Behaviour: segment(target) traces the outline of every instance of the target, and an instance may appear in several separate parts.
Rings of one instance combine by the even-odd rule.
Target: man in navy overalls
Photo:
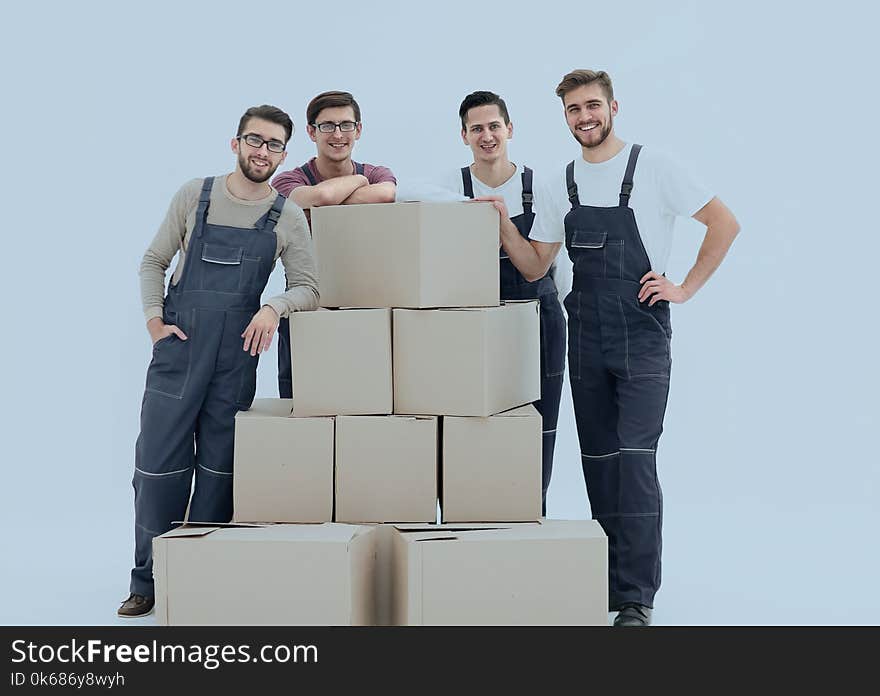
[[[617,613],[615,626],[649,626],[655,596],[661,581],[662,496],[656,469],[656,450],[663,426],[671,368],[669,303],[686,302],[707,280],[725,256],[739,228],[735,218],[722,202],[671,160],[652,149],[625,143],[614,134],[613,119],[618,110],[610,79],[605,72],[577,70],[567,74],[558,87],[570,131],[581,146],[583,156],[566,167],[565,184],[557,187],[557,216],[564,214],[565,241],[573,266],[572,292],[564,299],[568,320],[570,382],[584,473],[592,514],[601,524],[609,539],[609,608]],[[671,244],[674,218],[678,215],[694,217],[708,228],[696,261],[681,285],[675,285],[663,275]]]
[[[135,496],[135,565],[131,574],[130,595],[117,612],[122,617],[147,615],[153,607],[152,538],[168,531],[175,521],[228,522],[232,515],[234,413],[250,408],[255,393],[257,360],[270,344],[281,317],[292,311],[315,309],[318,297],[313,254],[304,213],[269,186],[268,180],[284,159],[293,124],[285,112],[266,104],[246,111],[231,145],[238,164],[230,175],[193,180],[180,189],[141,265],[141,283],[148,329],[154,344],[143,399],[133,481]],[[282,259],[288,280],[288,291],[263,303],[261,296],[277,257]],[[175,254],[180,256],[164,301],[164,274]]]
[[[326,91],[311,99],[306,109],[307,133],[316,146],[317,155],[295,169],[279,173],[271,183],[275,188],[303,208],[308,218],[310,208],[323,206],[395,202],[396,179],[388,167],[352,161],[354,147],[362,132],[361,109],[351,93],[340,91]],[[279,327],[278,364],[279,397],[292,398],[292,374],[289,323],[285,317]]]
[[[537,196],[533,171],[525,166],[518,167],[508,159],[507,142],[512,136],[513,128],[505,102],[499,95],[486,91],[479,91],[468,95],[461,103],[459,113],[462,125],[462,137],[473,153],[474,163],[461,169],[460,192],[468,198],[492,201],[500,212],[500,296],[502,300],[540,300],[541,399],[534,404],[542,416],[542,514],[546,514],[546,495],[551,476],[558,414],[564,371],[565,349],[565,322],[552,273],[552,265],[561,247],[561,242],[548,240],[542,217],[547,201]]]

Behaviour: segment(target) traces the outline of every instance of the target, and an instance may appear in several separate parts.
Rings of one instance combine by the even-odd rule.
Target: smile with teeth
[[[251,158],[251,163],[256,166],[263,167],[265,167],[269,165],[268,161]]]
[[[585,131],[589,131],[595,128],[600,124],[596,123],[592,123],[590,124],[586,124],[578,127],[578,130]]]

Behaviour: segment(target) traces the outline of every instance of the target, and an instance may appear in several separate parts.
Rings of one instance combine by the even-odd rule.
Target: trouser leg
[[[662,527],[662,494],[656,469],[656,450],[662,429],[668,394],[669,377],[656,376],[619,380],[617,384],[617,398],[619,407],[618,434],[620,445],[618,494],[620,523],[615,543],[618,548],[616,580],[610,587],[612,609],[626,602],[636,602],[651,607],[661,579]]]
[[[288,318],[281,318],[278,329],[278,374],[279,398],[292,398],[292,369],[290,343],[290,323]]]
[[[189,520],[195,522],[229,522],[233,515],[233,475],[235,415],[238,410],[248,410],[253,399],[258,358],[243,352],[240,335],[251,316],[245,313],[240,316],[228,312],[222,344],[219,351],[216,366],[198,417],[196,447],[195,485],[190,505]]]
[[[193,423],[197,406],[183,399],[179,400],[148,392],[144,396],[141,415],[141,431],[136,444],[135,470],[133,478],[135,517],[135,562],[131,574],[130,592],[153,597],[152,554],[152,538],[170,530],[173,522],[183,520],[190,494],[194,460]]]
[[[541,399],[534,404],[542,416],[542,515],[546,515],[546,497],[551,479],[558,417],[565,367],[566,338],[565,319],[557,298],[554,295],[540,298]]]

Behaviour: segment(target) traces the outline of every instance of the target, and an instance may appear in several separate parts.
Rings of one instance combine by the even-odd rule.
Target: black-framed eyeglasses
[[[275,139],[266,140],[259,135],[250,133],[236,137],[239,140],[244,140],[247,144],[255,149],[260,149],[265,143],[268,151],[276,154],[284,152],[286,147],[285,143]]]
[[[354,121],[344,121],[340,122],[324,121],[324,122],[310,124],[322,133],[333,133],[337,128],[342,132],[351,132],[355,130],[358,124]]]

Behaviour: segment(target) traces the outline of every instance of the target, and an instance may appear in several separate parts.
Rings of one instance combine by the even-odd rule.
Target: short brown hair
[[[287,113],[275,106],[263,104],[265,105],[251,107],[244,113],[240,120],[237,132],[237,136],[241,136],[246,125],[251,118],[257,118],[262,119],[283,127],[286,134],[285,143],[288,142],[293,132],[294,125]]]
[[[566,74],[556,89],[556,95],[564,100],[564,96],[569,92],[579,87],[596,82],[600,85],[609,103],[614,99],[612,83],[609,75],[604,71],[597,71],[582,69],[577,69]]]
[[[328,91],[318,95],[311,100],[307,107],[306,115],[307,119],[307,124],[314,125],[318,116],[323,109],[327,108],[351,106],[353,110],[355,119],[358,124],[361,120],[361,114],[359,106],[351,93],[340,91]]]
[[[498,95],[489,91],[476,91],[466,96],[462,102],[459,109],[459,116],[461,120],[463,130],[466,129],[466,119],[468,111],[473,108],[488,105],[495,105],[498,109],[504,121],[505,125],[509,125],[510,119],[505,101]]]

